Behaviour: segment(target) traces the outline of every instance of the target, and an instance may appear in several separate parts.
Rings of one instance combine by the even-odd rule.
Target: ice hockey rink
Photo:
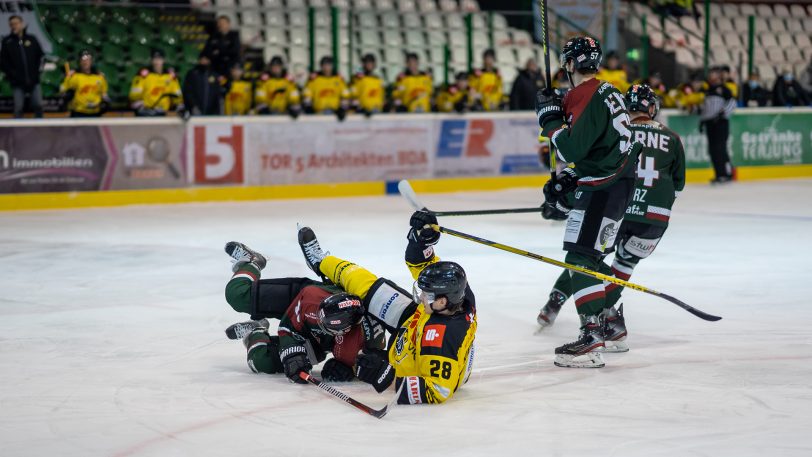
[[[444,406],[395,406],[382,421],[364,414],[309,385],[293,385],[281,376],[251,374],[242,344],[225,338],[223,328],[246,317],[235,313],[224,301],[223,288],[230,275],[229,258],[222,252],[225,241],[240,240],[270,257],[263,277],[308,275],[296,241],[296,222],[313,226],[323,247],[410,288],[411,279],[402,261],[410,208],[399,196],[388,197],[126,207],[99,209],[0,213],[0,456],[417,456],[445,455],[464,456],[807,456],[812,455],[812,275],[810,271],[812,220],[812,179],[739,183],[723,187],[690,184],[677,201],[669,230],[653,256],[642,262],[631,280],[675,296],[724,320],[708,323],[654,296],[628,291],[624,295],[631,352],[606,355],[605,369],[566,369],[553,366],[553,349],[577,336],[577,317],[570,301],[554,327],[539,333],[534,319],[560,269],[446,235],[441,239],[437,253],[466,267],[478,305],[475,371],[468,383]],[[441,218],[442,225],[560,259],[563,226],[536,215]],[[428,207],[438,210],[490,208],[539,204],[538,188],[494,192],[422,195]],[[377,408],[386,404],[392,394],[377,395],[366,383],[335,384],[337,388]]]

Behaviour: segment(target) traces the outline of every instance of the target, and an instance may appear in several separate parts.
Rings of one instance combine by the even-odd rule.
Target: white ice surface
[[[593,370],[556,368],[552,363],[554,347],[577,336],[575,308],[569,303],[554,327],[537,335],[535,317],[558,273],[558,268],[447,236],[440,241],[438,254],[465,265],[478,300],[479,320],[475,374],[447,405],[395,408],[381,421],[371,418],[309,386],[293,385],[281,377],[250,373],[242,344],[225,339],[223,328],[243,318],[224,302],[223,289],[231,268],[222,246],[231,239],[242,241],[270,256],[265,276],[307,275],[296,240],[296,221],[313,226],[325,248],[409,287],[411,281],[402,261],[409,207],[398,197],[127,207],[108,209],[0,213],[0,456],[392,456],[471,455],[574,456],[812,456],[812,276],[810,272],[812,220],[812,180],[735,184],[725,187],[689,186],[676,205],[670,229],[654,255],[642,263],[632,280],[678,297],[699,308],[725,317],[718,323],[705,322],[658,298],[630,291],[624,295],[632,352],[606,355],[607,368]],[[532,215],[442,219],[447,226],[560,259],[563,226]],[[424,195],[425,203],[438,210],[537,205],[540,191],[526,189],[491,193]],[[358,382],[339,387],[362,401],[381,407],[389,398]]]

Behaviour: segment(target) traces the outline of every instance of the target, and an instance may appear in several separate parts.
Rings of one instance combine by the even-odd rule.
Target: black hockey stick
[[[325,384],[321,381],[307,373],[303,372],[299,373],[300,378],[315,386],[331,395],[368,414],[379,419],[383,418],[387,413],[390,406],[396,401],[401,389],[397,390],[393,401],[382,408],[377,410],[358,401],[329,385]],[[402,388],[404,383],[400,383]]]
[[[666,300],[684,309],[690,313],[702,319],[710,321],[719,321],[721,317],[709,314],[695,308],[671,296],[640,285],[623,280],[613,276],[593,271],[576,265],[570,264],[527,251],[443,227],[434,224],[432,228],[440,232],[505,251],[564,268],[588,276],[635,290],[653,295]],[[425,209],[408,182],[404,180],[399,183],[399,191],[416,210]]]
[[[482,215],[515,214],[513,213],[541,213],[541,207],[518,208],[502,209],[478,210],[446,211],[431,211],[421,205],[417,199],[416,194],[407,180],[401,180],[398,184],[398,189],[402,196],[408,200],[412,206],[419,210],[424,210],[435,216],[459,216]]]
[[[548,13],[547,0],[539,0],[539,6],[542,32],[541,37],[542,50],[544,55],[545,75],[546,79],[545,80],[547,90],[552,90],[552,81],[550,63]],[[555,180],[556,172],[556,154],[553,148],[552,141],[553,140],[549,139],[549,162],[551,178]]]

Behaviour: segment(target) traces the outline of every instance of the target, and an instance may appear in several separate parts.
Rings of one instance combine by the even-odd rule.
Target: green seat
[[[102,34],[101,29],[97,24],[87,23],[79,27],[78,30],[77,37],[82,46],[100,46],[102,42]]]
[[[138,20],[144,24],[153,25],[157,24],[158,20],[158,13],[155,9],[142,7],[138,9],[137,16]]]
[[[124,25],[129,25],[132,21],[133,13],[131,8],[117,7],[112,7],[114,8],[109,8],[109,12],[112,22],[117,24]]]
[[[10,84],[4,79],[0,79],[0,98],[5,98],[10,97],[12,96],[12,92]]]
[[[151,57],[151,50],[148,46],[138,43],[134,43],[129,49],[129,55],[131,61],[139,66],[143,66],[148,65]]]
[[[141,24],[137,24],[132,27],[132,35],[131,35],[133,42],[145,45],[149,44],[152,40],[153,36],[153,32],[151,27]]]
[[[199,55],[201,51],[201,47],[197,44],[191,43],[184,43],[182,49],[182,59],[184,63],[188,63],[192,64],[197,62]]]
[[[162,29],[160,35],[161,41],[165,43],[173,46],[181,43],[179,34],[175,30],[171,29]]]
[[[112,22],[107,24],[106,31],[106,41],[120,45],[125,44],[130,40],[130,34],[126,26],[116,22]]]
[[[105,24],[109,17],[109,14],[106,8],[98,7],[84,7],[84,13],[85,21],[93,24],[100,25]]]
[[[105,41],[101,46],[99,55],[109,64],[118,67],[122,67],[125,52],[123,46],[109,41]]]
[[[114,79],[118,79],[119,75],[119,70],[117,65],[109,63],[105,61],[104,62],[100,62],[96,65],[97,69],[105,75],[108,80]]]
[[[45,97],[52,97],[58,94],[59,90],[59,86],[64,78],[63,72],[61,71],[54,70],[52,71],[43,72],[41,76],[41,85],[44,98]]]
[[[72,25],[76,23],[79,17],[80,10],[74,6],[70,6],[64,5],[62,6],[58,6],[54,9],[54,13],[57,19],[66,24],[70,24]]]
[[[49,34],[55,43],[67,47],[71,45],[74,41],[74,35],[72,29],[68,26],[64,24],[56,23],[49,26],[48,29]]]

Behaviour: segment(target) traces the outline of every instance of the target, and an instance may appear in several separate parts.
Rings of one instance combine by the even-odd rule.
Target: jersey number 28
[[[444,379],[450,379],[452,366],[450,362],[446,361],[441,363],[441,361],[437,360],[430,360],[429,364],[431,368],[430,371],[430,376],[437,377],[438,375]]]

